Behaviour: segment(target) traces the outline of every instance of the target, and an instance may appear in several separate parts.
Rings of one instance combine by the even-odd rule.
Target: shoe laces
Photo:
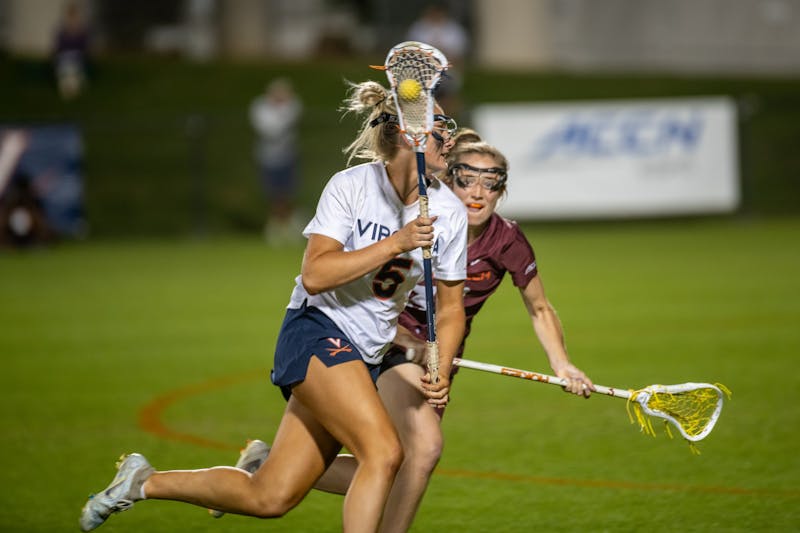
[[[105,505],[109,515],[113,513],[121,512],[129,509],[133,506],[135,502],[130,499],[120,499],[115,501],[113,505]],[[89,494],[89,500],[93,500],[96,498],[97,494]],[[104,503],[100,501],[101,505]]]
[[[113,512],[120,512],[125,511],[129,509],[134,505],[134,501],[127,499],[121,499],[114,502],[116,503],[109,508]]]

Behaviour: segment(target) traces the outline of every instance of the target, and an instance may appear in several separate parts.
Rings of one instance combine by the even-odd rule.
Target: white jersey
[[[299,275],[288,308],[299,308],[304,300],[323,311],[359,349],[365,361],[372,364],[379,363],[395,335],[397,319],[405,307],[409,293],[423,276],[422,250],[418,248],[389,260],[384,266],[342,286],[316,295],[309,295],[304,288]],[[375,162],[356,166],[337,173],[330,179],[319,200],[315,216],[304,230],[303,235],[320,234],[335,239],[344,245],[344,251],[353,251],[367,247],[395,233],[419,215],[418,201],[408,206],[402,203],[390,182],[382,163]],[[435,278],[441,280],[464,280],[466,276],[467,220],[465,207],[446,185],[434,179],[428,189],[430,215],[439,217],[434,223],[435,241],[432,251],[432,268]]]

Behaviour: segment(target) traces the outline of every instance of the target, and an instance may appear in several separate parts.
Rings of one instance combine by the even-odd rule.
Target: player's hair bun
[[[455,146],[456,146],[468,143],[478,143],[482,142],[481,136],[473,129],[464,127],[459,129],[459,130],[454,137],[453,141]]]
[[[346,112],[352,112],[357,114],[361,114],[365,112],[372,112],[375,107],[386,101],[388,94],[387,89],[379,83],[374,81],[365,81],[360,83],[356,83],[348,82],[349,90],[347,98],[342,106],[342,110]]]
[[[358,87],[358,98],[363,105],[372,107],[380,103],[387,98],[388,94],[383,85],[373,81],[368,81],[361,83]]]

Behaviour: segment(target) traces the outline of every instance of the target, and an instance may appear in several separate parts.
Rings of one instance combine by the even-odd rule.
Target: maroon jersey
[[[510,273],[514,285],[523,289],[538,273],[534,251],[516,222],[508,220],[494,212],[490,218],[487,226],[481,235],[468,248],[464,301],[466,318],[465,341],[470,332],[472,319],[479,311],[487,299],[496,291],[506,272]],[[405,327],[421,339],[427,339],[427,325],[423,285],[418,285],[411,295],[407,306],[399,318],[399,324]],[[464,348],[463,340],[456,356],[460,356]]]

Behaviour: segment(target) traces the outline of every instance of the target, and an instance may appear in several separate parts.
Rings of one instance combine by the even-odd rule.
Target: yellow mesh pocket
[[[652,420],[648,415],[665,419],[665,430],[670,437],[672,436],[668,423],[672,423],[690,443],[700,440],[706,436],[715,423],[722,407],[722,395],[731,396],[730,389],[718,383],[712,386],[705,384],[688,384],[680,386],[664,386],[656,385],[632,392],[627,404],[628,413],[632,423],[637,423],[645,434],[655,436]],[[697,452],[696,446],[692,450]]]

